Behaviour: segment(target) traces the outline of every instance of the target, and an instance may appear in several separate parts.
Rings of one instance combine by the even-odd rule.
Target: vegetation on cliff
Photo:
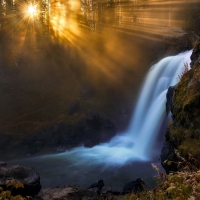
[[[177,200],[187,200],[189,199],[194,200],[198,200],[200,197],[200,171],[195,172],[189,171],[179,172],[175,173],[171,173],[167,175],[163,173],[153,164],[153,166],[157,171],[159,175],[157,178],[158,183],[157,187],[152,190],[140,193],[127,195],[122,199],[125,200],[172,200],[170,199]]]
[[[200,85],[200,64],[198,64],[199,59],[197,59],[194,66],[189,70],[187,70],[187,65],[183,74],[180,78],[180,81],[176,87],[173,98],[172,107],[173,119],[173,123],[171,124],[169,129],[170,133],[170,139],[183,157],[188,158],[189,153],[193,155],[197,160],[200,160],[200,148],[199,150],[200,142],[200,89],[199,91]],[[195,48],[199,48],[197,44]],[[193,55],[195,51],[194,49]]]

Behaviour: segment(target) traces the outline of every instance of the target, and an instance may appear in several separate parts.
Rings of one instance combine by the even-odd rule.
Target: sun
[[[33,18],[34,17],[37,15],[38,10],[37,9],[37,5],[34,5],[30,4],[29,6],[28,4],[27,10],[27,14],[28,16]]]

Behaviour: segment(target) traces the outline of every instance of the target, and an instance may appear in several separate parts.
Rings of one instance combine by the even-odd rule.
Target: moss
[[[185,157],[187,157],[188,153],[192,154],[196,159],[200,160],[200,140],[196,139],[188,139],[186,140],[180,145],[178,149],[179,149],[180,153]]]
[[[188,153],[192,154],[196,158],[200,159],[200,152],[199,148],[200,142],[200,129],[199,131],[200,125],[200,85],[200,66],[191,69],[191,70],[187,71],[180,77],[180,81],[177,86],[175,92],[173,99],[173,123],[170,127],[170,136],[171,140],[179,150],[182,155],[184,156],[188,155]]]

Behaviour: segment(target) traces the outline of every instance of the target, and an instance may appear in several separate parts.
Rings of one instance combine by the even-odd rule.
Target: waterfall
[[[73,179],[79,173],[78,179],[82,175],[84,180],[89,178],[85,171],[89,171],[91,177],[91,169],[94,176],[96,175],[97,166],[101,165],[101,169],[110,168],[114,167],[114,168],[127,166],[134,162],[143,161],[143,162],[151,160],[155,153],[156,138],[158,137],[161,126],[166,119],[165,108],[166,98],[166,94],[168,87],[177,83],[186,63],[190,64],[190,56],[193,51],[186,51],[188,52],[181,53],[175,56],[170,56],[163,59],[156,64],[152,66],[146,77],[131,120],[130,125],[126,133],[122,133],[114,137],[110,142],[97,145],[92,148],[78,147],[62,153],[42,156],[26,159],[23,161],[15,161],[15,163],[27,164],[31,166],[35,165],[39,172],[46,170],[44,173],[49,178],[47,174],[47,167],[51,177],[57,168],[55,179],[57,179],[58,173],[60,171],[60,178],[66,176],[66,171],[70,172]],[[159,156],[160,150],[156,151],[156,155]],[[76,179],[74,182],[78,182]],[[48,180],[46,185],[48,185]]]
[[[175,56],[170,56],[163,59],[153,66],[152,67],[146,77],[135,111],[127,134],[132,135],[135,144],[134,147],[134,151],[141,157],[151,157],[153,151],[152,147],[153,147],[157,137],[159,133],[160,127],[165,119],[166,118],[165,109],[166,97],[167,89],[171,86],[175,85],[178,81],[184,69],[184,65],[187,64],[190,66],[190,56],[193,51],[188,51]]]

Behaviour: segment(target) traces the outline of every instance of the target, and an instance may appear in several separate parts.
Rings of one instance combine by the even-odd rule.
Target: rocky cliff
[[[177,170],[181,167],[186,167],[186,163],[191,163],[194,167],[199,167],[200,153],[200,94],[200,39],[198,39],[194,47],[191,57],[190,71],[186,64],[182,75],[180,76],[180,80],[178,84],[174,86],[169,88],[167,95],[167,103],[166,107],[167,111],[171,110],[172,116],[172,121],[166,134],[166,138],[161,154],[161,163],[167,173]]]

